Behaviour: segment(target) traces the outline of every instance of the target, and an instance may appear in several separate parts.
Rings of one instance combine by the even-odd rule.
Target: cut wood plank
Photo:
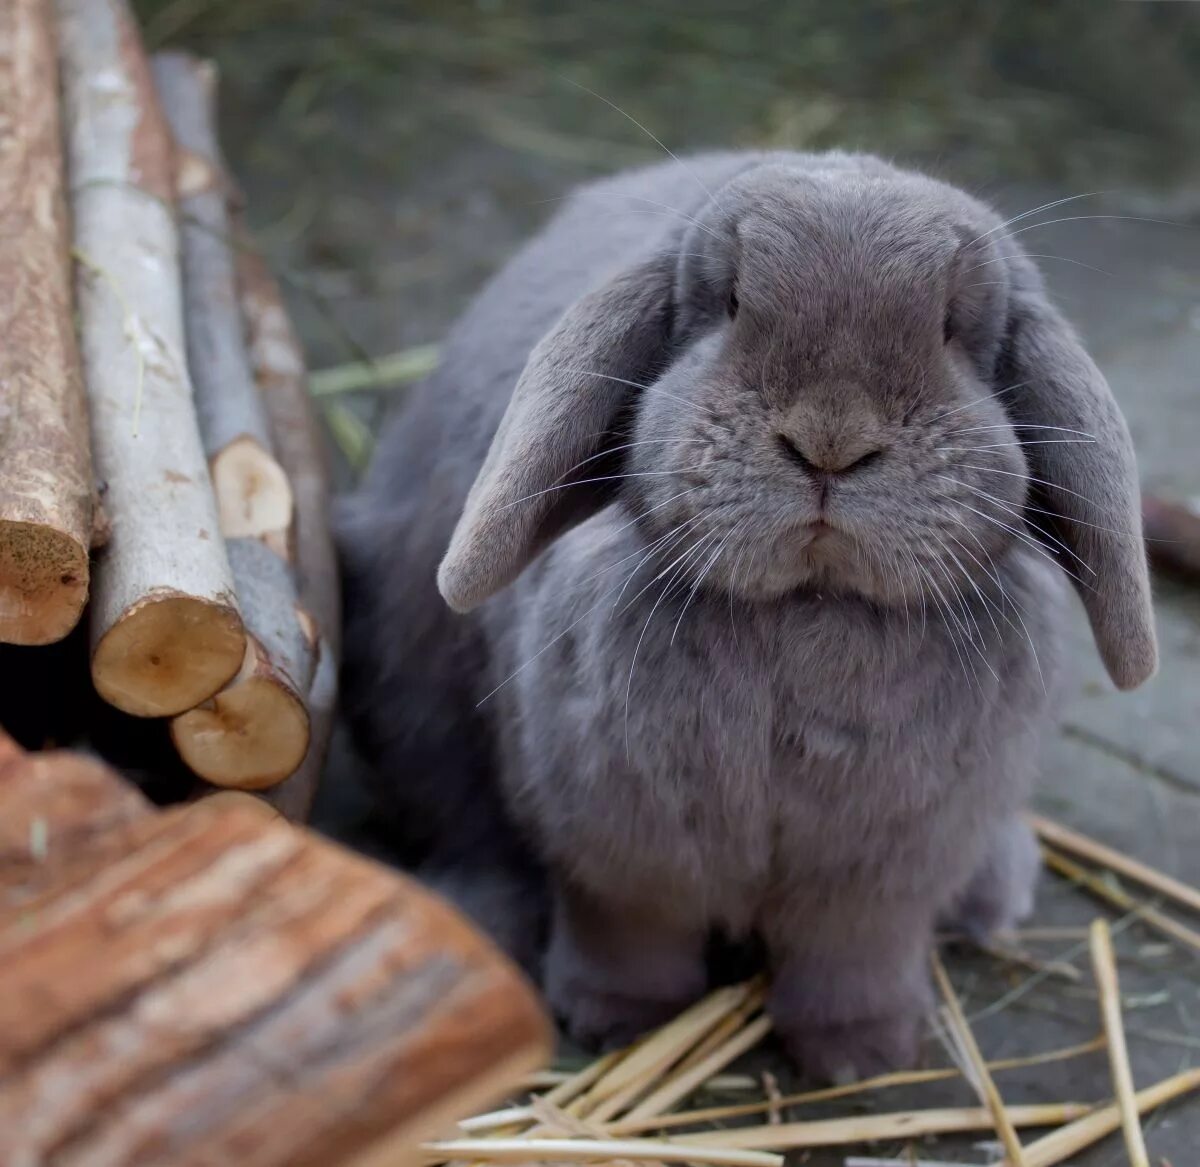
[[[0,6],[0,268],[5,283],[0,296],[0,532],[0,641],[28,645],[48,644],[66,636],[79,620],[88,593],[94,493],[86,406],[72,314],[69,239],[65,202],[52,0],[9,0]]]
[[[224,537],[263,538],[285,552],[283,543],[292,520],[292,489],[272,451],[266,415],[250,370],[237,294],[227,188],[216,133],[216,72],[214,64],[175,52],[156,54],[152,61],[155,82],[176,147],[176,191],[182,222],[184,300],[186,305],[188,359],[195,388],[197,411],[218,504]]]
[[[177,234],[174,218],[171,148],[135,27],[123,0],[57,0],[75,245],[81,348],[96,463],[112,534],[96,565],[92,602],[93,680],[102,697],[129,713],[145,716],[172,716],[210,697],[238,671],[245,654],[245,641],[196,420],[184,349]]]
[[[95,833],[72,855],[52,849],[43,862],[44,885],[21,914],[0,915],[0,1162],[66,1167],[236,1162],[243,1167],[408,1164],[420,1161],[419,1145],[476,1106],[492,1104],[549,1056],[549,1027],[521,975],[454,912],[409,880],[297,828],[247,796],[225,795],[163,812],[141,808],[123,853],[113,856]],[[53,837],[63,829],[52,793],[58,772],[73,760],[55,755],[52,772],[21,776],[27,760],[6,752],[0,739],[0,790],[46,821]],[[66,817],[76,832],[89,815],[70,810]],[[84,878],[80,858],[94,857]]]
[[[311,731],[309,749],[301,768],[284,782],[265,795],[288,818],[301,822],[307,818],[323,771],[336,711],[340,654],[341,608],[338,567],[331,529],[330,501],[332,494],[328,453],[317,413],[308,392],[303,352],[289,318],[278,285],[242,227],[237,251],[239,292],[254,372],[268,415],[274,447],[292,485],[296,508],[290,543],[300,600],[315,621],[319,644],[318,662],[308,696]]]

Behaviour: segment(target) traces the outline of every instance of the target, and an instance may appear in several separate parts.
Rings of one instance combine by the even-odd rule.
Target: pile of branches
[[[177,53],[147,58],[125,0],[12,0],[0,7],[0,495],[0,642],[42,646],[65,638],[85,616],[89,624],[91,681],[101,698],[129,715],[169,720],[171,739],[187,767],[210,784],[265,792],[290,817],[305,817],[323,760],[336,698],[339,603],[328,512],[329,474],[299,345],[273,278],[248,238],[239,199],[222,163],[215,124],[216,78],[212,65]]]

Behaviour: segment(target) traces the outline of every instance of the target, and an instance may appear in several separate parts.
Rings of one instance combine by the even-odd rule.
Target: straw
[[[1069,879],[1095,896],[1124,911],[1133,913],[1142,922],[1186,945],[1196,952],[1200,952],[1200,934],[1182,924],[1150,905],[1142,902],[1120,889],[1112,886],[1095,873],[1047,847],[1043,847],[1043,857],[1047,866]]]
[[[1099,991],[1101,1012],[1107,1037],[1111,1072],[1131,1167],[1150,1167],[1137,1107],[1123,1024],[1118,977],[1110,930],[1106,921],[1099,919],[1093,923],[1091,931],[1091,951],[1096,984]]]
[[[1070,1161],[1070,1158],[1121,1128],[1121,1114],[1119,1106],[1115,1103],[1090,1113],[1025,1147],[1026,1167],[1053,1167]],[[1174,1076],[1138,1092],[1135,1097],[1138,1113],[1144,1114],[1200,1087],[1200,1069],[1194,1069]],[[1007,1161],[999,1167],[1014,1167]]]
[[[593,1162],[614,1159],[657,1162],[665,1160],[714,1165],[718,1167],[783,1167],[783,1156],[758,1151],[687,1146],[652,1140],[566,1139],[459,1139],[423,1145],[423,1150],[428,1153],[426,1162],[439,1163],[470,1159],[481,1162]]]
[[[1200,912],[1200,890],[1068,827],[1038,815],[1029,815],[1029,822],[1038,835],[1047,843],[1123,875],[1147,888],[1159,892],[1196,912]]]
[[[997,1133],[1015,1167],[1025,1167],[1020,1142],[1013,1124],[980,1051],[950,980],[938,955],[934,952],[931,960],[935,980],[944,999],[948,1023],[974,1073],[977,1087],[988,1110],[992,1115]]]

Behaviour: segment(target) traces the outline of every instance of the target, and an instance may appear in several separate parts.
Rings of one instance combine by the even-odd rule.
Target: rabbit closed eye
[[[863,1072],[910,1059],[926,994],[924,962],[935,919],[960,907],[986,927],[1026,910],[1032,873],[1017,818],[1034,773],[1040,733],[1053,715],[1062,579],[1073,578],[1113,682],[1131,688],[1154,672],[1156,657],[1130,436],[1106,385],[994,213],[955,189],[856,155],[719,155],[640,171],[586,189],[481,296],[447,343],[445,364],[395,419],[346,528],[351,684],[365,733],[414,815],[428,798],[423,770],[440,758],[438,796],[487,808],[493,830],[523,845],[549,873],[551,931],[544,972],[549,997],[578,1035],[600,1042],[624,1039],[703,991],[705,938],[713,927],[763,936],[771,958],[775,1023],[802,1064],[818,1073]],[[456,768],[464,734],[487,755]]]

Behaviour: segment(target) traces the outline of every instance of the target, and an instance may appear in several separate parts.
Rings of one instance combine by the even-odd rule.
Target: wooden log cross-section
[[[65,205],[52,0],[8,0],[0,5],[0,335],[0,641],[27,645],[51,643],[65,636],[78,622],[88,593],[93,514],[93,486],[86,410],[71,308],[69,242]]]
[[[291,483],[273,453],[268,419],[251,368],[237,286],[227,184],[220,161],[215,122],[215,69],[209,64],[177,52],[154,57],[153,76],[175,142],[177,198],[182,219],[184,301],[186,308],[188,358],[195,386],[197,412],[248,642],[245,663],[228,685],[203,704],[174,718],[170,735],[191,770],[214,784],[253,790],[274,785],[295,772],[305,759],[311,738],[306,699],[316,663],[316,630],[309,614],[300,609],[288,547],[294,512]]]
[[[492,1105],[549,1057],[549,1027],[531,991],[515,969],[453,911],[412,882],[287,822],[248,795],[233,793],[160,812],[100,765],[68,754],[23,755],[0,735],[0,1162],[9,1167],[200,1167],[222,1162],[254,1167],[407,1167],[421,1161],[419,1145],[480,1106]]]
[[[242,666],[246,644],[197,425],[184,346],[171,149],[135,26],[123,0],[57,0],[71,202],[74,229],[80,338],[96,465],[111,526],[110,541],[96,564],[91,607],[93,681],[101,696],[127,713],[168,717],[195,706],[222,687]]]

